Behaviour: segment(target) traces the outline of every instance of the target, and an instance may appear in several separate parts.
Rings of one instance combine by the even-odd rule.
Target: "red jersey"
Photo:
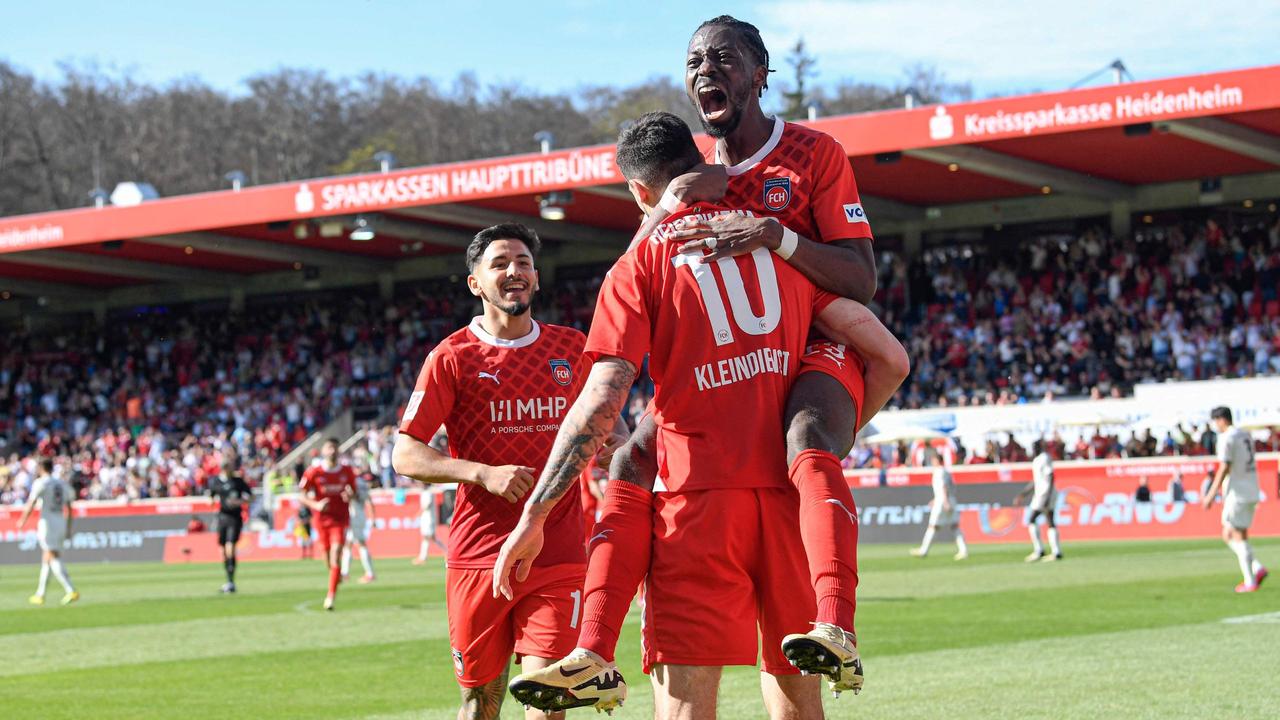
[[[658,432],[659,489],[682,491],[737,487],[786,487],[787,481],[782,427],[786,397],[795,379],[812,318],[837,298],[818,289],[799,272],[767,250],[705,264],[699,255],[677,253],[677,244],[648,238],[636,244],[610,269],[600,291],[586,350],[589,357],[618,356],[639,367],[646,352],[656,389],[653,405]],[[736,211],[701,204],[671,216],[654,230],[655,237],[670,231],[675,220],[693,214],[712,215]]]
[[[533,332],[518,340],[502,340],[487,333],[477,317],[469,326],[448,336],[427,356],[402,419],[399,431],[427,444],[443,423],[447,431],[450,456],[490,465],[521,465],[534,468],[535,479],[541,474],[565,414],[580,391],[590,367],[583,354],[585,338],[579,330],[534,322]],[[513,504],[475,484],[459,484],[448,549],[449,568],[491,568],[503,543],[518,522],[526,499]],[[582,513],[578,493],[567,493],[554,509],[545,526],[545,544],[534,565],[585,563]]]
[[[303,474],[299,488],[313,500],[320,501],[328,499],[329,503],[321,514],[332,523],[349,524],[349,512],[347,500],[342,497],[344,489],[350,488],[350,495],[354,497],[356,490],[354,470],[350,466],[340,465],[332,470],[328,470],[320,463],[308,468]]]
[[[862,207],[852,169],[845,151],[835,139],[822,132],[778,119],[770,138],[756,154],[736,165],[728,166],[728,189],[722,203],[729,207],[751,211],[758,216],[771,216],[795,232],[815,242],[872,237],[870,225]],[[723,164],[717,143],[714,162]]]

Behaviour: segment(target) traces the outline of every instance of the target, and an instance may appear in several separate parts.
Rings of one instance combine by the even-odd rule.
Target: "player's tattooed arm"
[[[458,716],[467,720],[493,720],[499,717],[501,705],[503,701],[508,680],[508,671],[504,670],[498,678],[485,685],[472,688],[462,688],[462,711]]]
[[[562,424],[546,466],[530,497],[525,514],[534,517],[545,516],[575,483],[591,459],[601,448],[608,437],[612,434],[636,376],[636,367],[621,358],[604,358],[594,364],[581,393],[575,401]]]

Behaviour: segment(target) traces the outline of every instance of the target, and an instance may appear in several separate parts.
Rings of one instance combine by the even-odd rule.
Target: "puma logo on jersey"
[[[483,379],[485,378],[490,379],[496,384],[500,385],[500,381],[498,375],[500,373],[500,369],[491,373],[480,371],[482,372],[478,372],[478,379]]]
[[[843,502],[837,499],[831,498],[833,499],[828,499],[824,502],[836,505],[846,513],[853,524],[858,524],[857,516],[847,508]]]

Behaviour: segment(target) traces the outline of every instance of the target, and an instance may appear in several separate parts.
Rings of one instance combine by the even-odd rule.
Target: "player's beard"
[[[525,302],[519,301],[510,302],[506,301],[501,298],[501,290],[499,290],[496,297],[485,291],[485,300],[490,304],[497,308],[504,313],[512,317],[517,317],[526,313],[530,310],[536,291],[532,289],[529,293],[529,301]]]

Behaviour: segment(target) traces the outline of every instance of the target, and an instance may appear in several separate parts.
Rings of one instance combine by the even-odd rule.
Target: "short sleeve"
[[[651,339],[650,296],[649,279],[641,265],[639,256],[642,246],[635,251],[626,253],[619,259],[607,274],[598,295],[597,304],[585,348],[585,356],[593,363],[603,357],[619,357],[639,368],[650,346]]]
[[[821,237],[810,239],[828,243],[839,239],[873,238],[867,215],[862,205],[851,165],[841,145],[828,136],[814,159],[818,180],[814,183],[810,201],[812,214]]]
[[[1217,437],[1216,441],[1215,454],[1219,460],[1225,463],[1230,463],[1230,438],[1226,434],[1222,434]]]
[[[430,442],[453,409],[456,396],[456,362],[449,352],[438,347],[426,357],[413,391],[404,410],[399,431],[425,444]]]
[[[812,311],[813,317],[817,317],[832,304],[842,298],[839,296],[821,289],[815,286]]]
[[[299,484],[299,489],[305,494],[311,492],[314,486],[315,467],[308,467],[304,472]]]

